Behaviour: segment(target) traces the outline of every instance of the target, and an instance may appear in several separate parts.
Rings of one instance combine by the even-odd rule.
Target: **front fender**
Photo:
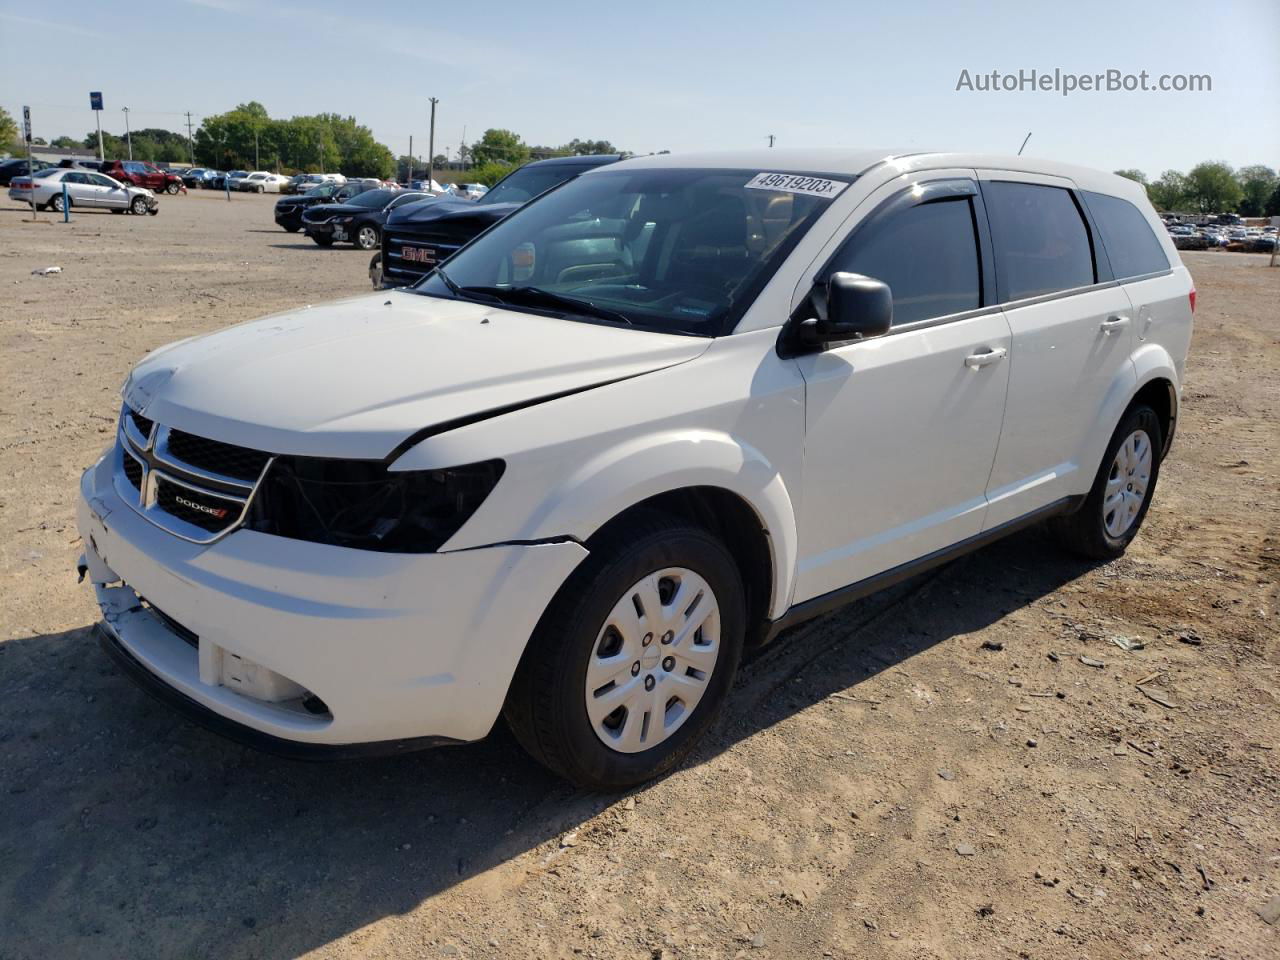
[[[782,473],[759,450],[724,433],[687,429],[633,438],[591,458],[566,477],[564,485],[538,503],[529,518],[529,538],[534,540],[568,534],[585,541],[611,519],[646,499],[676,490],[694,487],[715,487],[734,493],[751,506],[769,539],[774,579],[769,615],[780,616],[789,602],[798,553],[797,526],[792,498]]]

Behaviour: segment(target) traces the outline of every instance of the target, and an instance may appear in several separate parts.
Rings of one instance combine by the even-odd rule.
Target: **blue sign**
[[[90,92],[90,97],[91,109],[97,111],[103,110],[103,97],[101,92]]]

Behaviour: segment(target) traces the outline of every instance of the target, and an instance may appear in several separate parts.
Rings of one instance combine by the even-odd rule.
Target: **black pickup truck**
[[[533,198],[590,169],[622,160],[617,154],[552,158],[527,164],[509,174],[477,201],[448,198],[439,198],[406,205],[391,211],[383,228],[381,250],[369,263],[370,278],[375,288],[407,286],[414,283],[470,240]]]

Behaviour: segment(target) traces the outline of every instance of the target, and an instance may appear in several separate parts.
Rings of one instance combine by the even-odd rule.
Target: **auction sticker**
[[[746,184],[745,188],[777,191],[808,195],[831,199],[839,195],[849,184],[848,182],[804,175],[776,173],[759,173]]]

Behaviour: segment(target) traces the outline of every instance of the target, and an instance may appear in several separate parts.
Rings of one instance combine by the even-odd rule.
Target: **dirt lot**
[[[331,766],[289,763],[229,744],[157,706],[114,669],[89,634],[96,612],[88,586],[76,586],[73,508],[78,475],[111,439],[124,374],[151,347],[275,310],[366,291],[365,257],[348,247],[324,250],[271,224],[270,198],[164,197],[158,218],[83,213],[72,224],[24,223],[21,208],[0,205],[0,566],[7,586],[0,621],[0,958],[373,956],[547,958],[1277,958],[1280,928],[1258,914],[1280,891],[1280,495],[1280,272],[1259,255],[1187,254],[1201,302],[1181,428],[1145,530],[1124,560],[1095,568],[1070,560],[1034,530],[794,632],[746,666],[728,713],[694,761],[664,781],[621,798],[578,793],[532,766],[501,729],[487,743],[386,761]],[[1145,643],[1143,650],[1121,650],[1116,635]],[[61,276],[31,276],[47,264],[63,266]]]

